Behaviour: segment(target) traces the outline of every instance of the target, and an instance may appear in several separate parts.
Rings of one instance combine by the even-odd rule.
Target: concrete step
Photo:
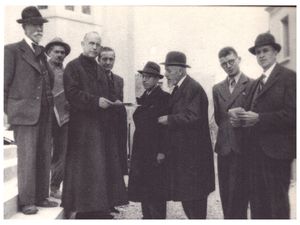
[[[4,165],[4,182],[6,182],[17,177],[17,158],[13,158],[9,159],[5,159],[3,163]]]
[[[17,181],[17,177],[14,178],[4,183],[3,199],[4,203],[4,219],[8,219],[18,212],[18,192]]]
[[[4,160],[8,159],[17,158],[17,146],[15,145],[3,145],[4,156]]]

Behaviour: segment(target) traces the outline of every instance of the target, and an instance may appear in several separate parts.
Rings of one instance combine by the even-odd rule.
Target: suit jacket
[[[116,109],[116,116],[115,131],[117,136],[119,149],[118,147],[122,170],[124,175],[128,174],[127,157],[127,114],[126,109],[124,106]],[[116,95],[116,98],[123,102],[123,96],[124,82],[123,78],[113,73],[111,73],[114,85],[114,91]]]
[[[218,154],[225,155],[229,154],[230,152],[241,153],[242,135],[241,128],[233,128],[229,122],[228,111],[230,108],[243,107],[253,81],[245,75],[241,74],[240,78],[235,87],[233,92],[231,94],[229,90],[228,80],[227,78],[223,81],[217,84],[213,88],[214,112],[215,121],[218,126],[218,132],[215,150]]]
[[[28,44],[23,40],[13,44],[6,45],[4,48],[4,110],[8,117],[8,123],[15,125],[33,125],[38,122],[41,108],[43,75],[49,80],[52,90],[53,86],[54,77],[50,70],[47,63],[45,63],[48,70],[47,74],[43,74],[37,58]],[[43,58],[44,62],[46,62],[45,58]],[[45,57],[45,55],[41,56]]]
[[[255,99],[255,92],[259,83],[259,79],[256,80],[252,86],[249,97],[246,103],[245,108],[259,114],[259,122],[252,128],[248,129],[246,145],[251,147],[251,144],[256,143],[260,146],[266,155],[272,158],[279,159],[292,159],[296,157],[296,74],[295,72],[277,64],[274,68],[263,88]]]
[[[208,101],[207,96],[201,85],[189,76],[187,76],[176,92],[171,98],[170,107],[170,112],[168,116],[168,127],[169,137],[168,141],[169,145],[169,153],[171,188],[170,186],[172,200],[177,200],[182,201],[187,200],[198,200],[209,194],[215,187],[213,156],[212,146],[210,136],[208,121]]]

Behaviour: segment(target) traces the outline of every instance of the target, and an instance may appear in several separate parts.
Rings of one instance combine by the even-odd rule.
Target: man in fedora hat
[[[171,200],[177,201],[181,201],[185,213],[189,219],[205,219],[207,211],[207,197],[215,188],[213,154],[210,136],[208,120],[208,101],[207,96],[201,85],[187,74],[186,68],[191,67],[186,64],[186,56],[181,52],[172,51],[168,53],[164,62],[165,68],[165,75],[168,81],[169,86],[174,86],[171,96],[169,109],[169,113],[158,118],[159,124],[165,125],[168,129],[168,136],[169,152],[168,157],[169,171]]]
[[[19,204],[21,209],[24,214],[35,214],[38,210],[36,206],[47,207],[54,207],[58,204],[48,200],[49,192],[49,184],[51,153],[51,126],[53,99],[51,90],[53,86],[53,76],[47,64],[43,46],[38,45],[43,35],[43,24],[49,21],[42,17],[38,9],[33,6],[28,6],[22,12],[22,18],[17,20],[23,27],[25,35],[22,41],[5,46],[4,61],[4,104],[5,112],[8,117],[8,123],[11,124],[13,129],[18,151],[18,190]]]
[[[129,200],[136,202],[141,202],[142,211],[143,215],[143,219],[166,219],[166,213],[167,187],[165,158],[166,150],[166,143],[165,136],[166,128],[165,128],[157,123],[158,117],[163,115],[167,112],[170,95],[162,90],[157,82],[164,77],[160,73],[160,66],[154,62],[148,61],[143,70],[138,71],[142,76],[143,85],[146,90],[140,98],[137,98],[137,102],[140,106],[136,110],[133,115],[133,119],[135,124],[135,130],[132,149],[131,166],[129,177],[128,191],[129,193]]]
[[[238,116],[243,122],[243,127],[247,127],[246,133],[245,144],[250,164],[250,180],[251,196],[250,201],[252,218],[259,219],[286,219],[290,217],[290,213],[289,198],[288,194],[291,174],[291,164],[296,155],[296,76],[295,72],[283,67],[276,62],[276,58],[282,47],[276,42],[274,36],[269,33],[264,33],[257,36],[255,41],[255,45],[249,49],[250,54],[256,55],[258,64],[262,67],[263,71],[261,76],[255,81],[250,92],[249,97],[245,105],[245,112],[240,112]],[[236,121],[232,118],[232,124],[237,126]]]
[[[247,168],[246,166],[244,152],[241,145],[242,139],[241,128],[234,128],[230,123],[228,115],[228,108],[234,108],[243,107],[247,95],[253,81],[244,74],[240,69],[241,58],[233,47],[225,47],[220,50],[218,55],[220,64],[227,74],[227,78],[219,83],[213,86],[214,114],[215,120],[218,127],[218,133],[215,147],[215,151],[218,155],[218,174],[220,194],[222,204],[224,219],[246,219],[249,198],[247,190],[248,184]]]
[[[49,58],[48,63],[54,75],[54,86],[52,91],[54,98],[53,129],[52,127],[53,145],[53,149],[51,167],[51,177],[50,192],[50,196],[60,199],[61,197],[60,184],[62,183],[63,179],[65,161],[65,157],[67,145],[68,126],[69,116],[69,106],[65,96],[63,85],[63,74],[64,70],[63,63],[65,57],[70,53],[71,47],[60,38],[56,37],[45,46],[45,50]]]
[[[110,110],[110,115],[112,119],[111,122],[111,129],[114,142],[117,142],[120,162],[122,170],[123,175],[128,175],[127,156],[127,113],[124,105],[119,107],[112,107]],[[108,83],[109,88],[112,96],[110,100],[115,101],[113,100],[117,99],[123,102],[123,98],[124,94],[123,92],[124,86],[124,81],[122,77],[112,72],[113,67],[115,62],[116,55],[114,50],[110,47],[102,46],[98,58],[99,65],[103,68],[107,77]],[[119,210],[112,206],[111,211],[115,213],[119,213]]]

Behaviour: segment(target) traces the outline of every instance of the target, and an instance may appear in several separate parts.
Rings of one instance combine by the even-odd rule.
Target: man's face
[[[265,71],[271,67],[276,61],[276,57],[278,52],[271,46],[269,45],[264,45],[266,46],[257,47],[255,48],[255,52],[258,64],[265,70],[263,71]]]
[[[103,53],[102,51],[99,59],[99,64],[107,71],[111,71],[114,65],[115,59],[115,53],[112,51],[104,51]]]
[[[142,82],[145,89],[148,90],[152,88],[157,85],[158,81],[159,81],[159,77],[158,76],[154,76],[150,74],[144,73],[142,75]]]
[[[84,39],[81,43],[83,50],[83,55],[88,56],[86,57],[96,58],[100,51],[101,47],[101,40],[100,36],[95,33],[89,33]]]
[[[51,47],[48,53],[49,58],[50,57],[49,61],[51,61],[53,63],[58,65],[63,63],[64,59],[66,56],[65,48],[63,46],[57,45],[55,45]]]
[[[219,58],[219,61],[221,66],[228,75],[229,77],[233,77],[240,73],[240,69],[239,67],[240,61],[240,57],[231,52],[230,53],[224,57]]]
[[[40,42],[43,36],[43,24],[25,24],[24,26],[24,30],[27,37],[28,36],[33,42],[38,43]]]
[[[176,66],[165,66],[165,76],[167,80],[168,86],[171,87],[177,84],[179,81],[183,76],[183,74],[182,67]]]

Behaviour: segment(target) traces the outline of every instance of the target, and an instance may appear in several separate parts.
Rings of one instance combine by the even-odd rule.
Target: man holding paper
[[[69,45],[60,38],[57,37],[52,40],[46,45],[45,50],[49,58],[48,63],[54,75],[54,86],[52,91],[54,98],[54,116],[52,126],[53,148],[51,167],[51,175],[50,196],[60,199],[61,197],[60,185],[63,180],[64,169],[65,163],[65,156],[67,148],[68,123],[69,119],[69,106],[65,96],[63,85],[63,73],[64,71],[63,62],[66,56],[70,53],[71,49]]]
[[[214,114],[216,123],[218,126],[218,132],[215,150],[218,155],[218,174],[220,193],[224,217],[226,219],[247,219],[247,214],[248,200],[249,198],[247,190],[248,182],[246,171],[247,170],[245,161],[244,152],[241,146],[242,136],[240,128],[234,128],[230,123],[227,110],[234,107],[228,112],[234,117],[237,112],[245,110],[239,106],[243,106],[250,88],[252,80],[242,73],[239,66],[241,59],[234,48],[230,47],[225,47],[220,50],[218,55],[221,66],[228,76],[227,76],[225,80],[213,86]]]
[[[232,117],[231,121],[234,126],[242,126],[248,128],[245,138],[245,147],[247,147],[248,160],[250,163],[250,180],[251,196],[250,200],[251,210],[251,217],[255,219],[288,219],[290,215],[289,197],[288,194],[290,181],[292,160],[296,157],[296,76],[295,72],[283,67],[276,62],[277,54],[281,51],[281,46],[275,42],[275,38],[269,32],[258,35],[255,41],[255,45],[249,49],[250,54],[256,55],[258,64],[262,67],[263,71],[261,76],[254,82],[245,106],[245,112],[236,112],[238,119]]]

